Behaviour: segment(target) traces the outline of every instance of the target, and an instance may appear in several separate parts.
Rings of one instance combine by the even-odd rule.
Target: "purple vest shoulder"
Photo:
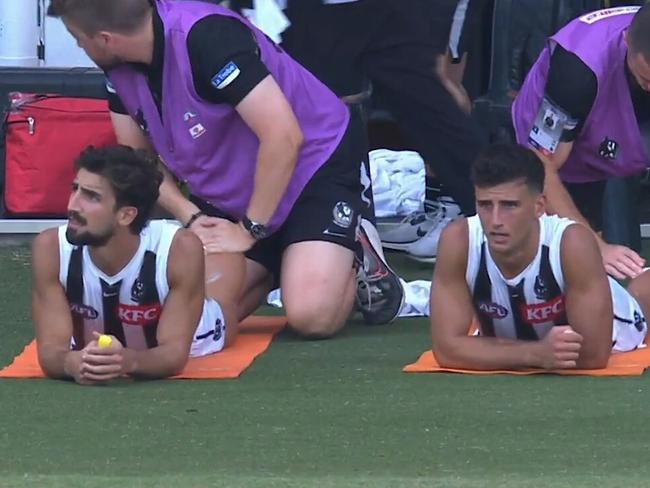
[[[597,11],[575,19],[553,36],[528,74],[512,106],[512,115],[518,144],[528,145],[528,136],[532,128],[544,94],[552,51],[557,44],[578,56],[595,74],[598,86],[596,99],[570,154],[559,173],[564,181],[576,183],[605,180],[611,177],[638,174],[650,166],[650,160],[646,152],[635,115],[625,71],[627,49],[623,36],[638,7],[622,7]]]
[[[155,6],[164,26],[165,38],[164,53],[162,115],[157,109],[145,77],[141,72],[126,64],[111,70],[109,78],[129,113],[147,132],[155,148],[173,173],[188,184],[194,194],[235,218],[242,218],[248,207],[253,189],[259,140],[231,105],[209,103],[201,98],[195,91],[186,41],[191,28],[200,20],[209,15],[220,15],[238,19],[252,30],[260,49],[262,60],[290,103],[303,133],[304,143],[287,190],[269,224],[271,230],[277,229],[286,219],[302,190],[315,173],[331,156],[343,138],[349,119],[348,109],[332,92],[246,20],[223,7],[200,1],[156,0]],[[226,67],[231,73],[224,72],[225,79],[239,68],[233,64]]]

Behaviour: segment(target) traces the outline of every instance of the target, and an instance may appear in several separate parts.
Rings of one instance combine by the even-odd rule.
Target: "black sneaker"
[[[399,277],[388,265],[383,254],[379,237],[375,228],[369,221],[362,219],[358,237],[363,251],[363,263],[359,263],[359,268],[357,274],[357,304],[365,320],[368,325],[378,325],[390,323],[398,316],[404,301],[404,290]]]

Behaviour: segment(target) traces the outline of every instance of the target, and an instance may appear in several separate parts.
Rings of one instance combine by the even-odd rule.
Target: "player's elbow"
[[[186,348],[177,347],[169,353],[167,368],[167,374],[164,376],[173,376],[181,373],[185,367],[189,359],[189,350]]]
[[[190,348],[180,344],[164,344],[148,352],[155,352],[155,359],[151,358],[147,360],[140,358],[135,360],[135,369],[132,373],[133,376],[144,379],[159,379],[171,377],[181,373],[189,360]]]
[[[39,365],[45,376],[54,379],[62,379],[71,376],[66,373],[66,359],[70,359],[68,357],[67,351],[57,347],[53,347],[48,344],[43,344],[37,343],[37,356]]]
[[[460,353],[460,348],[455,345],[453,339],[449,340],[443,340],[439,339],[434,341],[432,349],[434,355],[439,365],[446,368],[452,368],[463,367],[463,359]]]
[[[581,357],[578,364],[579,368],[584,369],[602,369],[606,367],[611,354],[611,346],[607,344],[604,344],[587,355]]]

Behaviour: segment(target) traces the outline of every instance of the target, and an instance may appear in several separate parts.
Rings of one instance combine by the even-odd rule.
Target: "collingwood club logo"
[[[333,220],[336,225],[343,228],[349,228],[352,224],[353,216],[354,212],[348,203],[343,201],[339,201],[333,208]]]

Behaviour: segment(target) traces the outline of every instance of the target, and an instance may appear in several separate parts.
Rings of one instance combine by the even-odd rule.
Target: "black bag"
[[[95,68],[8,68],[0,67],[0,216],[4,215],[3,198],[5,171],[5,126],[6,113],[9,106],[9,93],[14,92],[49,94],[56,94],[81,97],[98,98],[106,98],[105,83],[105,77],[102,70]]]

